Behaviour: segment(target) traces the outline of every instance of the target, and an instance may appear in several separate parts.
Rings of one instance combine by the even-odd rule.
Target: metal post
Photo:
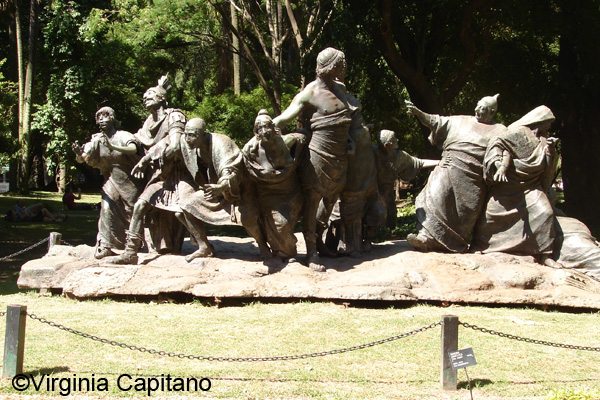
[[[3,378],[11,378],[22,373],[23,368],[25,333],[27,306],[19,305],[7,305],[6,320],[5,343],[4,351]]]
[[[57,232],[51,232],[49,238],[48,246],[48,250],[55,245],[60,245],[61,243],[62,238],[62,234]]]
[[[449,315],[445,315],[443,318],[441,342],[442,346],[441,357],[441,377],[443,390],[457,390],[457,372],[452,367],[449,356],[449,352],[453,352],[458,350],[458,323],[459,321],[457,316]]]

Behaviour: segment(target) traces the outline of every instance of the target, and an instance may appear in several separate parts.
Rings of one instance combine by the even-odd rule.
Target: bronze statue
[[[211,255],[212,251],[207,241],[204,223],[216,225],[242,225],[257,242],[262,258],[266,259],[271,258],[272,254],[265,240],[259,224],[259,210],[255,188],[246,175],[241,152],[235,143],[226,135],[207,132],[205,122],[199,118],[192,118],[186,125],[182,150],[183,159],[188,170],[193,178],[197,188],[194,192],[188,193],[180,203],[181,211],[185,219],[186,225],[198,243],[200,249],[185,258],[189,261],[198,257],[205,257]]]
[[[349,134],[355,148],[353,154],[349,156],[346,183],[338,201],[329,219],[329,227],[325,244],[326,250],[319,249],[319,253],[331,255],[344,254],[353,257],[360,257],[362,253],[370,251],[372,239],[374,239],[377,227],[382,226],[384,221],[385,211],[379,196],[375,158],[372,148],[370,131],[362,116],[362,104],[353,96],[347,93],[347,99],[351,113],[351,123]],[[325,221],[321,215],[325,215],[327,211],[325,203],[321,201],[318,217],[319,223],[323,225]],[[343,82],[344,75],[337,78]]]
[[[254,135],[246,144],[242,150],[245,166],[251,181],[255,184],[262,230],[274,256],[285,258],[295,257],[297,253],[294,229],[302,210],[302,195],[296,169],[298,165],[303,147],[304,136],[297,133],[289,134],[287,140],[293,150],[291,151],[284,139],[265,110],[261,110],[256,118],[254,126]]]
[[[539,106],[508,127],[506,132],[490,141],[484,160],[486,179],[492,184],[484,212],[477,224],[473,236],[472,251],[513,253],[537,256],[540,262],[553,266],[555,262],[552,258],[555,237],[553,208],[546,194],[554,177],[558,156],[555,146],[556,138],[548,138],[548,131],[555,118],[551,110],[545,106]]]
[[[408,114],[416,115],[420,122],[431,130],[429,141],[442,149],[442,159],[439,164],[432,172],[426,185],[416,200],[416,211],[419,231],[418,235],[411,234],[406,238],[410,245],[421,251],[465,252],[473,229],[483,209],[487,188],[483,176],[483,159],[490,139],[503,133],[506,127],[492,121],[497,108],[497,95],[493,97],[484,97],[479,101],[475,110],[475,116],[444,116],[429,114],[420,110],[410,102],[406,101]]]
[[[168,87],[165,76],[159,82],[158,86],[148,89],[144,95],[144,104],[150,113],[142,128],[135,135],[145,147],[149,147],[146,154],[132,169],[131,174],[136,177],[149,176],[147,185],[135,204],[127,235],[126,249],[120,256],[112,258],[111,262],[119,264],[136,264],[138,259],[137,254],[144,241],[143,229],[145,216],[150,233],[151,241],[148,246],[161,253],[179,253],[183,240],[184,230],[174,214],[179,210],[177,203],[179,201],[178,184],[181,180],[191,180],[181,157],[180,146],[181,137],[187,119],[181,110],[167,108],[166,93]]]
[[[335,78],[343,75],[346,68],[344,52],[331,48],[327,48],[319,53],[317,58],[316,79],[307,85],[301,92],[296,95],[288,108],[279,116],[274,119],[275,126],[281,128],[297,117],[305,129],[309,132],[310,140],[300,167],[300,177],[304,196],[303,231],[307,248],[307,265],[316,272],[326,270],[319,262],[317,250],[317,235],[324,230],[324,226],[317,227],[317,214],[320,201],[324,199],[325,209],[323,215],[326,220],[345,185],[348,160],[348,154],[352,152],[353,147],[349,135],[351,119],[345,85]]]
[[[75,143],[72,147],[76,154],[78,162],[85,162],[101,171],[105,179],[101,192],[102,200],[99,221],[95,258],[100,259],[114,254],[113,249],[125,249],[126,233],[136,200],[143,189],[145,182],[132,176],[130,172],[139,160],[142,150],[140,142],[129,132],[121,130],[113,109],[109,107],[103,107],[96,112],[96,121],[102,131],[93,135],[90,141],[82,146]]]
[[[381,196],[385,204],[386,216],[386,227],[391,230],[396,227],[397,217],[396,198],[394,188],[395,183],[398,178],[404,181],[409,181],[414,179],[419,171],[423,168],[433,168],[439,164],[439,160],[420,159],[398,149],[398,140],[393,131],[389,130],[381,130],[377,136],[377,145],[373,145],[373,152],[375,156],[377,171],[377,182]]]

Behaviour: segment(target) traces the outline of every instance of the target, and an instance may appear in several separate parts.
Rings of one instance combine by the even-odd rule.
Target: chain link
[[[40,322],[47,324],[58,329],[102,343],[135,351],[152,354],[183,359],[210,361],[241,362],[276,361],[304,359],[344,353],[375,346],[393,341],[413,335],[441,325],[442,321],[435,322],[429,325],[401,334],[389,337],[376,341],[355,346],[332,350],[305,354],[280,356],[262,357],[231,357],[209,356],[196,355],[161,351],[138,346],[130,345],[112,340],[106,339],[70,328],[58,323],[39,317],[34,314],[28,313],[29,317]]]
[[[458,323],[466,328],[468,328],[485,333],[502,337],[509,339],[542,345],[577,350],[596,351],[600,352],[600,347],[580,346],[545,341],[523,337],[492,330],[467,323],[458,321],[460,322]]]
[[[0,261],[4,261],[4,260],[12,258],[17,256],[45,243],[49,240],[49,237],[47,237],[39,242],[30,246],[11,255],[10,255],[0,258]]]

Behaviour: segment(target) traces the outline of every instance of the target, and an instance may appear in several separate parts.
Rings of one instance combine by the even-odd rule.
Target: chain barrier
[[[161,351],[138,346],[130,345],[112,340],[106,339],[79,331],[35,315],[36,314],[26,313],[30,318],[49,325],[58,329],[102,343],[135,351],[169,357],[184,359],[207,361],[242,362],[271,361],[293,360],[319,357],[349,352],[374,346],[404,338],[427,330],[433,328],[442,324],[442,320],[431,324],[411,331],[372,342],[350,347],[326,351],[295,355],[263,357],[231,357],[209,356],[196,355]]]
[[[28,251],[42,244],[47,242],[49,240],[49,236],[39,242],[30,246],[11,255],[10,255],[0,258],[0,261],[2,261],[15,257]]]
[[[534,339],[523,337],[518,336],[497,331],[481,327],[467,323],[459,321],[459,325],[478,331],[489,334],[498,336],[509,339],[542,345],[577,350],[596,351],[600,352],[600,347],[580,346],[573,345],[567,344],[557,343]]]

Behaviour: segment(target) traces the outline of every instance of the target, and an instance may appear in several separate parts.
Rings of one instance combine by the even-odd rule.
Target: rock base
[[[299,262],[262,262],[253,240],[249,238],[211,237],[210,241],[215,248],[215,257],[194,260],[188,264],[182,255],[140,254],[138,265],[113,265],[93,258],[94,249],[89,246],[72,247],[59,245],[52,247],[47,255],[40,259],[30,261],[22,266],[18,282],[20,288],[61,290],[64,294],[78,298],[93,298],[109,296],[162,296],[177,293],[183,293],[202,298],[265,298],[398,301],[433,301],[453,303],[510,304],[600,309],[600,282],[578,271],[566,269],[554,269],[535,263],[532,257],[523,257],[504,254],[449,254],[416,252],[404,241],[388,241],[375,245],[371,252],[358,259],[347,257],[321,258],[327,272],[321,273],[312,271]],[[305,248],[302,236],[298,234],[299,259],[303,258]],[[191,253],[195,249],[186,243],[183,253]]]

